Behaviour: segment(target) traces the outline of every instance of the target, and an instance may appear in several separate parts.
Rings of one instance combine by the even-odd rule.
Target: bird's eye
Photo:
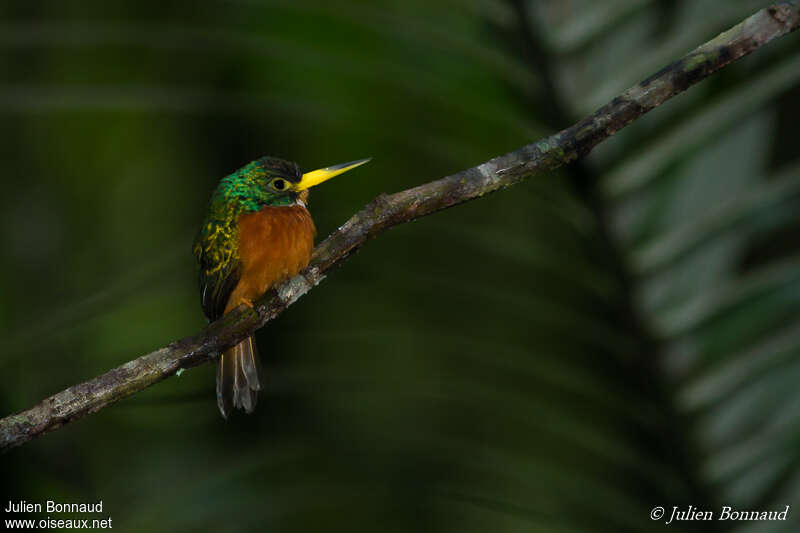
[[[280,192],[280,191],[284,191],[288,188],[288,184],[286,180],[279,178],[277,178],[272,180],[270,184],[273,189]]]

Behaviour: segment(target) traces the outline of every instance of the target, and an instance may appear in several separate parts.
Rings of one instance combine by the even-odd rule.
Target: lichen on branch
[[[324,279],[327,273],[366,243],[390,227],[469,201],[510,186],[541,172],[552,170],[586,155],[596,146],[639,117],[722,68],[777,38],[796,30],[800,24],[800,6],[797,0],[767,7],[626,91],[585,119],[551,136],[456,174],[390,195],[381,194],[317,246],[307,270],[268,292],[251,308],[240,308],[224,316],[198,333],[128,362],[93,379],[66,389],[17,414],[0,419],[0,451],[5,451],[98,410],[169,377],[181,370],[208,362],[218,353],[250,335],[282,312]]]

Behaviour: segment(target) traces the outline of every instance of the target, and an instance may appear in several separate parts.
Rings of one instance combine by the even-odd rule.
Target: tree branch
[[[171,376],[181,369],[192,367],[212,360],[214,355],[249,335],[277,316],[325,278],[327,272],[343,261],[368,241],[389,228],[513,185],[540,172],[557,168],[587,154],[597,145],[634,120],[730,63],[750,53],[776,38],[786,35],[800,26],[800,4],[795,0],[765,8],[623,93],[588,117],[554,135],[456,174],[390,195],[381,194],[316,247],[310,264],[303,273],[267,292],[252,309],[239,308],[198,333],[131,361],[91,380],[74,386],[45,399],[33,407],[0,420],[0,451],[5,451],[104,407]]]

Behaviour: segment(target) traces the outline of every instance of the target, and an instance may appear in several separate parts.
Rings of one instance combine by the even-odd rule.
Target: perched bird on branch
[[[272,286],[298,274],[310,261],[316,229],[307,207],[310,188],[370,161],[365,159],[325,168],[303,174],[296,163],[270,157],[264,157],[252,162],[222,179],[212,195],[208,212],[193,246],[193,252],[199,266],[199,277],[203,312],[211,322],[241,305],[250,306]],[[257,402],[257,394],[261,387],[258,355],[253,335],[224,352],[219,359],[216,381],[217,403],[223,417],[227,418],[235,406],[251,414]]]

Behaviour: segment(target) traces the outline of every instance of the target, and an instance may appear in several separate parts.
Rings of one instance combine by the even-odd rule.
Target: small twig
[[[237,309],[198,333],[131,361],[89,381],[71,387],[44,400],[32,408],[0,420],[0,451],[5,451],[126,397],[168,377],[180,370],[207,362],[217,353],[249,335],[277,316],[324,278],[326,273],[378,234],[391,227],[482,196],[515,184],[540,172],[554,169],[587,154],[597,145],[639,117],[730,63],[750,53],[776,38],[786,35],[800,26],[800,7],[797,0],[774,5],[759,11],[739,24],[626,91],[590,116],[559,133],[459,173],[390,195],[380,195],[317,246],[310,264],[303,273],[265,294],[253,308]]]

